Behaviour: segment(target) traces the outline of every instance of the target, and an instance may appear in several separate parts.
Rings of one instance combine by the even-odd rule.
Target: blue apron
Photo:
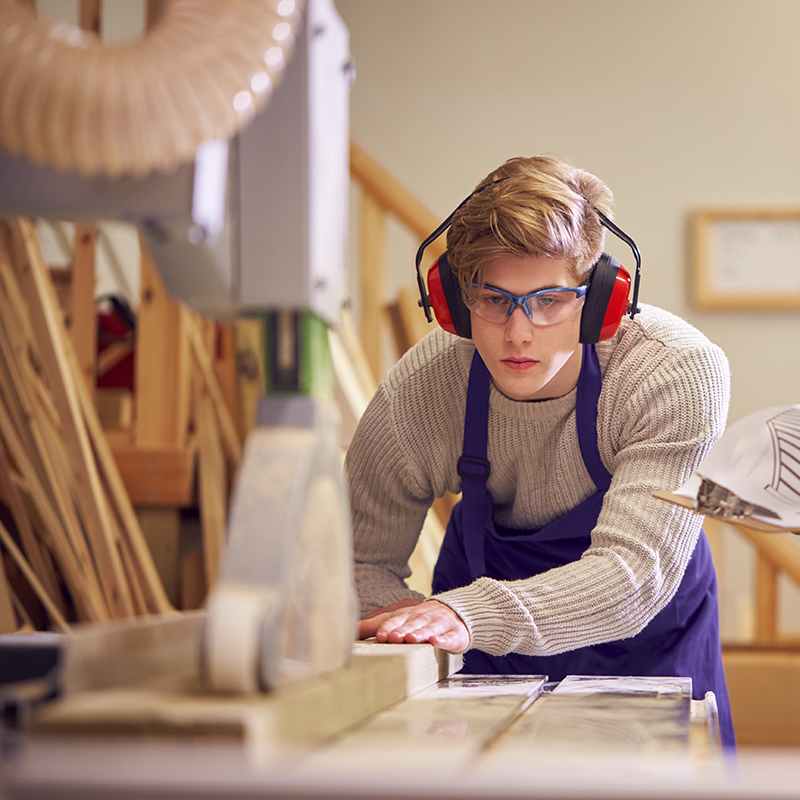
[[[581,457],[598,491],[540,531],[506,529],[494,523],[493,500],[486,485],[490,467],[487,455],[490,374],[476,350],[468,384],[463,453],[458,465],[462,481],[462,499],[453,509],[433,576],[433,593],[465,586],[481,576],[510,581],[524,579],[577,560],[588,548],[611,478],[599,455],[596,430],[597,406],[603,379],[593,344],[585,347],[576,396],[576,420]],[[552,656],[528,656],[515,653],[496,657],[475,649],[465,653],[463,672],[471,674],[544,674],[556,682],[570,675],[666,676],[692,677],[694,699],[703,699],[708,691],[715,692],[723,746],[736,746],[722,661],[719,631],[716,576],[708,541],[702,531],[674,599],[638,634],[626,639],[580,648]]]

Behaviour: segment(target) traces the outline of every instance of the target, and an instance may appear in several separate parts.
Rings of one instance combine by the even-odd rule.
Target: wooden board
[[[113,456],[132,504],[188,506],[192,503],[195,451],[188,447],[167,447],[147,448],[138,447],[127,449],[114,449]]]
[[[460,668],[461,659],[427,645],[391,645],[360,641],[354,645],[351,665],[321,678],[293,684],[264,695],[210,695],[202,692],[198,674],[164,677],[150,683],[70,693],[63,699],[40,708],[32,722],[35,730],[95,733],[102,731],[230,735],[268,745],[290,742],[316,744],[431,685]]]

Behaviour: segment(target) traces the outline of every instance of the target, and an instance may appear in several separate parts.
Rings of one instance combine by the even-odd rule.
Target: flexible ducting
[[[83,176],[142,176],[156,170],[167,171],[193,158],[198,145],[204,140],[230,137],[245,126],[264,105],[281,78],[302,20],[303,0],[166,0],[159,21],[140,38],[107,46],[95,34],[38,18],[30,5],[10,0],[0,0],[0,144],[13,154],[60,171],[76,171]]]

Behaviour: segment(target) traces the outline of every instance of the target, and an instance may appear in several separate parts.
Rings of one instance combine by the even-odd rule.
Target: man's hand
[[[447,606],[435,600],[421,601],[405,600],[369,615],[359,622],[359,639],[375,636],[377,642],[400,643],[419,643],[428,642],[437,647],[452,653],[460,653],[469,648],[469,634],[465,625],[454,611]]]

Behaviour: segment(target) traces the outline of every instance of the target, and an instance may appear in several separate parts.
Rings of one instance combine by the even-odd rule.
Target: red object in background
[[[120,388],[134,390],[135,372],[135,353],[133,349],[135,329],[135,316],[125,300],[117,297],[110,296],[97,299],[96,305],[97,331],[97,352],[99,356],[112,345],[119,346],[130,345],[132,349],[103,374],[98,374],[96,384],[98,388]]]

